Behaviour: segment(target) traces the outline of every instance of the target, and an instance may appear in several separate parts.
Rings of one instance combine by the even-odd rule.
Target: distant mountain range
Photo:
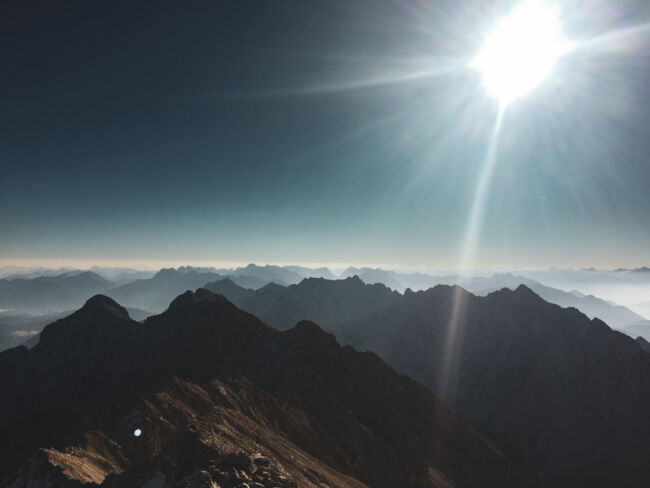
[[[400,294],[380,285],[365,285],[358,277],[335,281],[309,279],[289,287],[270,285],[255,291],[241,289],[229,280],[208,284],[207,288],[228,298],[241,308],[257,315],[280,330],[290,328],[298,318],[316,321],[340,339],[358,349],[376,352],[398,371],[409,375],[430,388],[455,410],[475,424],[503,438],[524,441],[530,448],[552,486],[631,487],[650,486],[650,477],[645,466],[650,456],[650,356],[641,348],[642,344],[612,330],[598,318],[591,320],[576,309],[565,309],[545,301],[525,286],[491,293],[484,297],[475,296],[459,287],[439,286],[425,291]]]
[[[223,279],[223,275],[217,273],[200,271],[190,268],[182,268],[176,269],[170,268],[161,270],[149,279],[140,279],[106,291],[106,295],[128,306],[136,307],[158,313],[163,311],[174,297],[187,290],[193,290],[199,288],[205,284],[205,280],[210,278]]]
[[[199,288],[211,281],[220,280],[227,277],[241,287],[249,289],[257,289],[271,282],[287,284],[300,282],[309,269],[297,267],[261,266],[251,264],[242,268],[214,270],[210,269],[198,269],[187,267],[163,269],[150,278],[137,280],[106,291],[107,295],[126,305],[136,307],[158,313],[163,311],[174,297],[185,291]],[[322,270],[314,270],[318,274],[323,274]]]
[[[514,447],[477,430],[447,409],[430,391],[409,378],[397,374],[375,355],[340,346],[313,322],[303,321],[281,333],[207,289],[178,296],[163,314],[151,317],[141,324],[130,319],[126,310],[106,296],[93,296],[81,310],[44,328],[39,343],[30,350],[21,346],[0,354],[0,484],[17,488],[37,486],[79,487],[91,484],[112,487],[325,487],[486,487],[521,488],[541,486],[540,477]]]
[[[650,320],[643,320],[636,322],[634,322],[618,330],[634,338],[641,337],[647,340],[650,339]]]
[[[228,277],[239,286],[249,289],[258,289],[269,283],[285,285],[296,284],[309,277],[337,278],[328,268],[310,268],[298,266],[260,266],[252,264],[245,267],[226,269],[186,267],[163,269],[156,273],[125,268],[109,268],[93,267],[91,271],[70,270],[58,275],[29,278],[0,279],[0,316],[7,311],[12,316],[53,314],[75,309],[96,293],[103,293],[114,298],[128,307],[141,319],[153,314],[162,312],[173,298],[184,291],[199,288],[207,283]],[[548,301],[563,306],[571,306],[579,309],[591,318],[598,317],[613,327],[635,337],[640,335],[650,340],[650,321],[629,309],[578,291],[567,292],[547,286],[529,278],[506,273],[496,274],[490,277],[434,276],[418,273],[407,274],[376,268],[348,268],[341,273],[342,277],[359,276],[364,283],[380,283],[401,292],[408,288],[415,290],[427,289],[438,284],[458,284],[476,294],[482,295],[506,287],[514,290],[519,284],[524,284]],[[15,327],[2,333],[3,323],[0,319],[0,336],[11,334],[18,338],[22,332],[32,334],[34,322],[26,324],[23,332]]]
[[[357,276],[365,283],[370,284],[382,283],[392,289],[402,292],[408,288],[415,290],[424,290],[436,285],[458,285],[475,294],[484,295],[503,288],[516,289],[519,285],[524,284],[547,301],[566,307],[575,307],[591,318],[597,317],[604,321],[611,326],[625,332],[626,328],[633,324],[646,320],[644,316],[638,314],[627,308],[578,291],[567,292],[556,288],[550,287],[532,279],[522,276],[509,273],[498,273],[488,277],[468,277],[459,275],[433,276],[419,273],[409,274],[399,273],[392,271],[368,268],[348,268],[341,275],[346,277]]]
[[[646,319],[642,316],[635,313],[629,309],[598,298],[592,295],[586,295],[577,291],[569,292],[546,286],[534,280],[507,273],[501,273],[488,278],[467,278],[459,277],[445,279],[446,283],[440,284],[458,285],[475,294],[482,295],[504,288],[515,289],[520,285],[525,285],[547,301],[565,307],[575,307],[591,318],[598,317],[612,327],[617,328],[622,328],[639,321]]]
[[[40,313],[75,309],[82,305],[87,298],[95,294],[104,292],[114,286],[112,282],[90,271],[84,272],[73,272],[52,276],[44,276],[33,278],[17,278],[0,280],[0,309],[11,309],[17,312],[27,311]]]

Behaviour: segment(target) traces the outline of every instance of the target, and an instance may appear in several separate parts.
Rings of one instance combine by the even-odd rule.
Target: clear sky
[[[66,9],[21,2],[3,2],[0,20],[3,70],[0,85],[0,264],[20,263],[271,262],[452,266],[459,263],[473,201],[498,111],[497,103],[486,97],[477,73],[465,68],[493,21],[510,8],[509,2],[470,2],[294,0],[275,2],[237,0],[217,2],[72,2]],[[560,61],[550,79],[506,109],[476,244],[475,266],[636,266],[650,263],[650,31],[644,27],[650,16],[644,1],[561,2],[566,32],[572,39],[595,41]]]

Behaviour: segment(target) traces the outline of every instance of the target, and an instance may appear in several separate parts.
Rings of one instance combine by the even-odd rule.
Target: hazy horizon
[[[591,271],[614,272],[620,270],[633,270],[648,267],[644,262],[634,266],[615,266],[607,267],[585,266],[562,267],[558,266],[523,266],[519,267],[503,266],[475,266],[471,268],[461,268],[456,264],[437,265],[431,264],[370,263],[358,262],[300,262],[293,261],[271,262],[250,260],[246,261],[229,261],[207,260],[202,261],[182,260],[162,260],[158,261],[146,260],[98,260],[86,259],[82,260],[68,259],[27,259],[5,260],[0,259],[0,269],[13,268],[19,268],[29,270],[45,269],[50,270],[64,269],[87,270],[94,268],[126,268],[136,270],[153,271],[165,268],[194,267],[198,268],[233,269],[239,267],[244,267],[251,264],[261,266],[300,266],[308,268],[319,268],[324,267],[333,270],[343,270],[347,268],[375,268],[412,273],[449,270],[455,272],[462,272],[467,274],[488,272],[529,271]]]

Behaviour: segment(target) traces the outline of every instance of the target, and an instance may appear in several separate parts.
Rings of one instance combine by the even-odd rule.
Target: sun
[[[532,1],[519,6],[497,24],[486,40],[481,50],[472,62],[472,66],[481,73],[482,81],[488,95],[496,99],[504,106],[528,93],[534,89],[551,74],[558,59],[569,50],[569,44],[563,35],[559,12],[551,6],[539,1]]]

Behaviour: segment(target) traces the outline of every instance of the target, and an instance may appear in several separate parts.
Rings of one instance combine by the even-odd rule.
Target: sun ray
[[[615,43],[631,39],[641,35],[650,35],[650,22],[610,31],[603,34],[580,41],[576,41],[572,42],[570,52],[579,52],[595,48],[600,49],[606,48],[611,49]]]
[[[499,139],[502,128],[506,105],[502,104],[499,109],[489,142],[487,153],[479,174],[472,205],[469,216],[461,254],[460,269],[467,270],[471,266],[476,250],[477,239],[480,231],[483,215],[485,211],[491,178],[495,165]]]
[[[494,167],[497,159],[498,145],[506,108],[506,104],[501,103],[491,135],[486,156],[480,171],[469,216],[462,248],[459,268],[461,276],[466,272],[472,269],[478,237],[481,228]],[[445,400],[450,400],[458,371],[457,365],[463,342],[462,319],[466,293],[461,287],[454,287],[452,294],[452,300],[448,323],[446,325],[442,366],[439,373],[438,384],[438,392]]]

